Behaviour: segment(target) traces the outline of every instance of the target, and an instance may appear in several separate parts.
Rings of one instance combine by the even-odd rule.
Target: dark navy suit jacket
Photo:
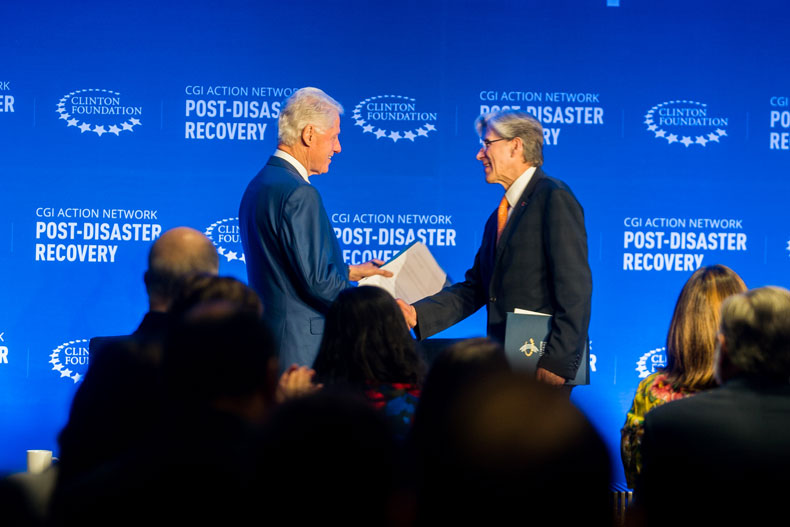
[[[646,414],[642,444],[643,468],[637,480],[636,501],[643,506],[649,525],[760,525],[784,524],[787,520],[787,498],[790,487],[790,385],[787,381],[777,382],[742,377],[729,380],[723,386],[656,407]]]
[[[574,378],[586,350],[591,304],[592,282],[587,253],[587,241],[582,208],[565,183],[548,176],[538,167],[513,210],[498,244],[496,240],[497,214],[495,209],[486,224],[482,242],[471,269],[467,271],[464,281],[455,284],[432,296],[415,303],[418,316],[417,336],[422,339],[445,329],[486,305],[488,313],[487,331],[490,336],[504,343],[507,313],[520,308],[554,315],[545,353],[537,365],[567,379]]]
[[[264,305],[264,317],[270,325],[280,349],[280,365],[282,370],[294,363],[311,367],[317,353],[323,332],[324,316],[329,306],[341,291],[349,286],[347,265],[343,261],[341,250],[317,190],[303,179],[294,167],[283,159],[272,156],[265,166],[249,184],[242,199],[239,214],[240,231],[246,260],[249,284],[260,296]]]

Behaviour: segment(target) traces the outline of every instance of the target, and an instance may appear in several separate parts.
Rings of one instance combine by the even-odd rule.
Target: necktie
[[[498,207],[497,214],[497,242],[499,242],[500,237],[508,218],[509,203],[504,195]]]

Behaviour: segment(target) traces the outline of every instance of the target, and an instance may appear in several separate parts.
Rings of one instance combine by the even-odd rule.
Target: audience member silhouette
[[[166,344],[161,367],[166,418],[158,433],[125,455],[93,472],[71,488],[55,518],[57,524],[97,525],[103,523],[138,525],[147,522],[182,524],[200,523],[239,524],[248,520],[262,490],[257,487],[260,446],[259,428],[273,404],[278,365],[271,333],[259,316],[229,301],[215,300],[199,303],[174,322]]]
[[[457,342],[439,352],[434,359],[426,376],[415,416],[415,432],[418,427],[431,426],[447,414],[448,406],[474,381],[495,373],[509,371],[510,367],[503,348],[499,342],[489,338],[473,338]]]
[[[441,431],[446,429],[451,411],[461,395],[477,382],[490,376],[510,371],[510,367],[501,344],[490,338],[474,338],[457,342],[439,352],[433,360],[427,374],[416,410],[413,426],[409,433],[407,442],[408,460],[411,465],[409,471],[413,474],[416,494],[422,499],[433,499],[429,486],[437,484],[436,478],[441,478],[441,474],[431,473],[431,461],[441,455],[445,448]]]
[[[148,255],[148,269],[143,273],[149,301],[149,310],[133,334],[121,337],[97,337],[90,340],[90,365],[73,399],[68,421],[58,438],[60,456],[58,479],[55,495],[74,478],[86,473],[121,454],[151,433],[159,419],[158,367],[161,360],[162,345],[169,323],[168,311],[179,293],[184,280],[195,273],[217,274],[219,263],[217,253],[211,241],[198,231],[187,227],[177,227],[167,231],[153,243]]]
[[[216,300],[222,300],[234,303],[237,309],[260,317],[263,313],[263,304],[256,292],[240,281],[232,277],[198,274],[186,279],[182,285],[180,294],[174,299],[169,315],[176,319],[192,308],[201,303]],[[281,402],[287,399],[311,393],[322,386],[313,384],[312,380],[315,374],[314,370],[305,366],[292,365],[284,371],[280,377],[276,394],[276,401]]]
[[[763,287],[732,296],[722,306],[720,331],[717,336],[716,378],[721,386],[686,399],[675,401],[654,409],[646,415],[643,443],[644,467],[637,484],[635,496],[648,525],[680,524],[685,525],[743,524],[756,525],[772,524],[786,516],[786,496],[790,483],[790,346],[790,291],[776,287]]]
[[[505,372],[490,375],[469,384],[466,390],[457,392],[447,406],[449,413],[440,426],[431,428],[432,440],[445,446],[423,461],[426,465],[422,471],[426,479],[419,496],[418,525],[502,525],[514,522],[527,524],[602,525],[612,521],[609,503],[610,464],[607,450],[600,436],[588,420],[561,392],[520,373]]]
[[[264,433],[263,464],[259,472],[270,485],[265,494],[266,519],[274,524],[368,526],[393,525],[410,525],[413,512],[412,502],[403,498],[400,475],[398,471],[399,449],[386,418],[376,410],[356,391],[351,391],[335,386],[328,386],[314,394],[286,402],[275,409]]]
[[[219,257],[213,244],[206,236],[194,229],[187,227],[176,227],[165,232],[152,244],[148,257],[148,267],[143,276],[148,297],[149,309],[138,327],[131,336],[136,340],[146,343],[153,342],[160,345],[168,324],[168,313],[172,304],[179,295],[186,279],[196,274],[216,275],[219,267]],[[94,337],[90,342],[91,359],[100,354],[105,343],[120,339],[125,340],[130,337]],[[153,360],[158,360],[162,345],[152,347],[144,346],[146,352],[154,353]]]
[[[510,371],[510,367],[503,348],[499,342],[489,338],[473,338],[457,342],[440,351],[433,359],[425,379],[415,414],[414,423],[409,435],[409,446],[417,457],[431,457],[434,450],[443,448],[443,444],[430,444],[430,440],[436,436],[431,430],[442,427],[442,422],[449,414],[450,409],[460,395],[473,383],[493,374]]]
[[[362,390],[371,404],[383,411],[394,428],[396,435],[403,438],[411,425],[424,369],[424,365],[416,350],[414,341],[411,336],[395,299],[383,289],[371,285],[343,290],[327,311],[322,342],[314,364],[317,378],[326,385],[343,384]]]
[[[679,295],[670,325],[666,343],[667,363],[666,367],[644,379],[638,386],[635,397],[621,432],[621,455],[628,485],[632,488],[641,469],[641,442],[645,414],[652,409],[667,402],[683,398],[715,386],[714,373],[714,352],[716,333],[719,327],[720,307],[727,297],[746,290],[744,282],[734,271],[722,264],[698,268],[686,282]]]
[[[238,311],[242,311],[261,317],[263,313],[263,304],[255,291],[237,279],[229,276],[218,276],[204,273],[192,275],[184,280],[178,294],[174,298],[169,313],[172,318],[178,319],[191,309],[202,303],[214,301],[224,301],[233,303]]]

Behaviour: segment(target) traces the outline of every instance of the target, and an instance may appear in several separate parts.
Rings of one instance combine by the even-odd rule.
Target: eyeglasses
[[[481,146],[487,150],[490,146],[492,144],[499,141],[506,140],[508,139],[504,138],[499,138],[501,139],[492,140],[484,139],[480,140],[480,142]]]

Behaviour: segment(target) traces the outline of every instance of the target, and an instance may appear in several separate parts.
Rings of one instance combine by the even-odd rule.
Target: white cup
[[[53,458],[51,450],[27,450],[27,471],[32,474],[38,474],[43,472],[51,466]]]

